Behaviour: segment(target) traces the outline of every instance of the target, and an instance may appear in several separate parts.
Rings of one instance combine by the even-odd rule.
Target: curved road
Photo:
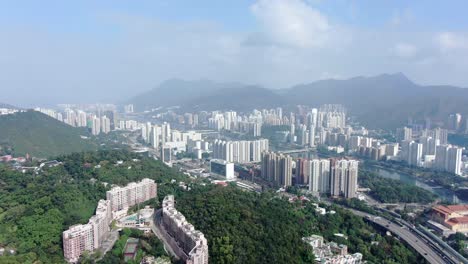
[[[429,263],[439,264],[442,263],[453,263],[442,258],[431,246],[416,235],[405,227],[402,227],[384,218],[379,217],[363,212],[347,208],[355,214],[359,216],[364,217],[368,220],[373,222],[385,228],[402,239],[425,258]]]

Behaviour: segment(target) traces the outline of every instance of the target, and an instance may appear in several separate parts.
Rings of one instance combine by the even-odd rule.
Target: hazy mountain
[[[191,100],[187,101],[184,107],[189,110],[191,109],[200,110],[232,110],[241,111],[265,108],[276,107],[280,105],[284,105],[286,102],[282,96],[268,89],[257,86],[239,86],[239,87],[217,90],[208,95],[203,95]]]
[[[295,86],[287,89],[273,90],[236,83],[220,83],[209,81],[194,81],[172,80],[163,83],[155,89],[129,100],[142,110],[160,106],[171,106],[178,105],[184,110],[250,110],[256,108],[284,106],[293,106],[299,104],[317,106],[328,103],[337,103],[345,105],[352,115],[357,116],[359,120],[369,127],[392,128],[406,124],[408,117],[421,120],[427,117],[444,120],[448,114],[455,112],[468,113],[468,89],[450,86],[423,86],[414,83],[401,73],[395,74],[386,74],[370,77],[359,77],[343,80],[323,80]]]
[[[72,127],[66,124],[39,112],[31,111],[13,114],[0,116],[0,145],[5,146],[9,146],[13,148],[15,154],[20,155],[24,155],[28,153],[36,157],[46,158],[52,156],[79,151],[95,149],[95,146],[89,140],[83,139],[79,136],[86,133],[84,130]]]
[[[21,108],[12,105],[0,102],[0,108],[16,109],[20,109]]]
[[[387,74],[371,77],[360,77],[344,80],[324,80],[296,86],[281,92],[291,104],[299,104],[318,105],[326,103],[339,103],[344,105],[365,124],[371,127],[393,127],[405,124],[410,116],[414,119],[429,117],[444,120],[448,114],[455,112],[468,113],[468,89],[449,86],[422,86],[414,83],[401,73]]]
[[[134,97],[125,103],[133,103],[138,111],[145,110],[161,106],[182,106],[192,100],[202,97],[211,95],[218,90],[229,89],[235,89],[243,86],[242,84],[234,83],[220,83],[208,80],[188,81],[177,79],[172,79],[162,83],[154,89]]]

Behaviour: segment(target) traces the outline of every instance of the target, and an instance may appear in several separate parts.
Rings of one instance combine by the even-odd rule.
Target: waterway
[[[432,186],[425,183],[416,179],[412,176],[408,174],[387,169],[379,167],[373,167],[369,169],[373,171],[380,176],[386,178],[392,179],[399,180],[405,183],[420,187],[429,191],[435,194],[443,200],[453,203],[468,204],[468,201],[460,198],[451,190],[443,187],[437,186]]]

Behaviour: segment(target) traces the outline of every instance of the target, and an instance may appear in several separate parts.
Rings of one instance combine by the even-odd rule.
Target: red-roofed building
[[[432,220],[445,226],[455,232],[468,233],[468,205],[451,205],[447,206],[442,205],[432,208],[431,216],[431,220]]]

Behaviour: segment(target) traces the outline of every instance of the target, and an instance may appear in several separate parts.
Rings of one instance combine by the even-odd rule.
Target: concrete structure
[[[431,220],[440,224],[446,227],[455,232],[468,233],[468,205],[449,205],[447,206],[441,205],[432,208],[431,216]]]
[[[226,178],[228,180],[230,180],[235,179],[234,170],[234,163],[228,162],[224,160],[215,159],[211,159],[210,162],[210,169],[211,173],[219,175]]]
[[[348,254],[348,249],[346,245],[338,244],[334,242],[324,243],[323,236],[313,235],[308,237],[303,237],[302,240],[307,243],[312,247],[316,263],[327,264],[358,264],[362,263],[362,259],[363,257],[361,253]]]
[[[261,159],[261,153],[264,151],[268,151],[269,148],[268,139],[258,139],[260,140],[246,141],[231,141],[215,140],[212,145],[213,155],[213,159],[221,159],[225,160],[229,162],[240,163],[259,162]]]
[[[162,214],[162,225],[165,231],[177,244],[184,254],[179,257],[185,260],[187,264],[207,264],[209,255],[208,252],[208,246],[207,241],[202,232],[195,230],[193,225],[189,223],[181,213],[176,210],[174,196],[172,195],[168,195],[163,199]]]
[[[157,189],[157,185],[153,180],[146,178],[141,181],[137,183],[133,182],[124,187],[115,187],[106,193],[107,200],[109,200],[111,204],[112,214],[113,212],[113,218],[116,218],[120,216],[125,214],[129,207],[156,197]]]
[[[67,230],[63,232],[63,242],[64,256],[66,261],[73,263],[77,262],[84,251],[88,251],[91,252],[99,248],[108,235],[110,230],[109,225],[112,220],[110,202],[106,200],[100,200],[97,207],[95,215],[89,219],[89,223],[82,225],[76,225],[72,226]]]
[[[341,159],[342,160],[330,159],[330,194],[335,197],[342,196],[345,198],[355,198],[356,196],[357,185],[358,171],[358,166],[359,162],[355,160],[351,160]]]
[[[281,186],[292,186],[292,158],[287,155],[279,154],[272,152],[262,152],[261,171],[261,175],[264,179],[269,181],[274,182]]]
[[[109,226],[113,219],[126,214],[128,208],[133,205],[143,202],[156,197],[156,192],[157,188],[156,183],[152,180],[146,178],[137,183],[133,182],[124,187],[115,187],[106,193],[107,200],[99,200],[95,215],[90,218],[88,223],[83,225],[76,225],[72,226],[67,230],[63,232],[63,242],[64,256],[66,261],[72,263],[76,263],[84,251],[92,252],[100,247],[109,234],[110,229]]]

